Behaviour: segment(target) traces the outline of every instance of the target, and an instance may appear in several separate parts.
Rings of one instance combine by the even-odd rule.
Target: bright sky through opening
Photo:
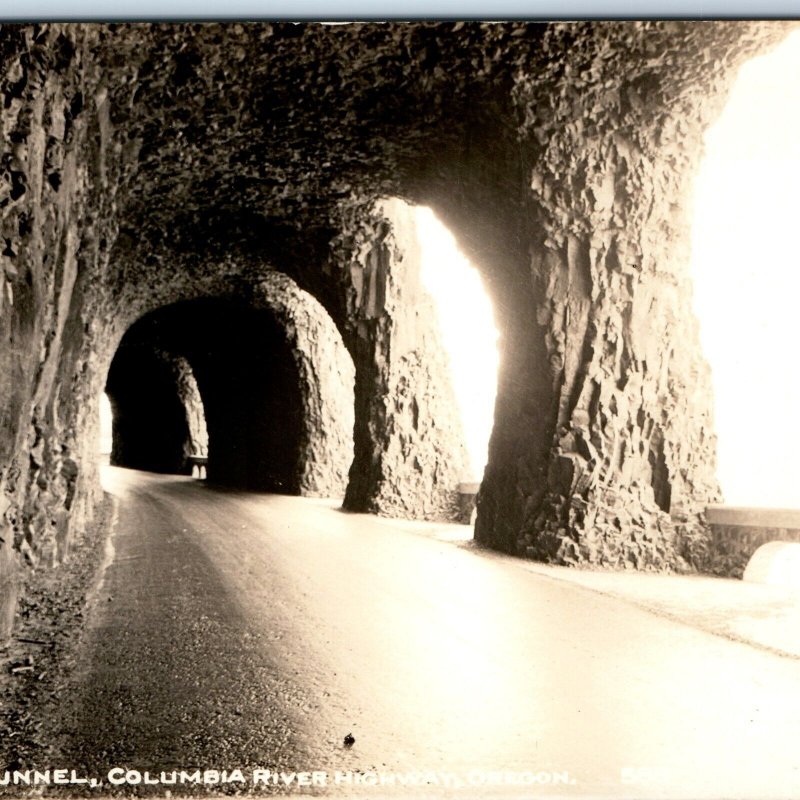
[[[467,480],[481,480],[487,459],[488,443],[493,422],[498,366],[497,333],[490,301],[484,289],[479,273],[459,250],[452,235],[429,208],[418,207],[414,209],[418,238],[421,249],[421,275],[423,284],[436,302],[444,344],[450,359],[454,389],[461,412],[467,448],[473,468],[473,475],[463,477]]]
[[[102,455],[110,454],[112,449],[112,435],[113,417],[111,405],[108,395],[105,392],[100,395],[99,408],[99,453]]]
[[[696,184],[692,265],[695,287],[695,305],[700,322],[704,350],[713,372],[719,461],[718,473],[726,504],[800,508],[800,373],[798,369],[800,276],[797,233],[800,228],[800,32],[793,33],[773,52],[744,64],[720,120],[706,133],[706,155]]]

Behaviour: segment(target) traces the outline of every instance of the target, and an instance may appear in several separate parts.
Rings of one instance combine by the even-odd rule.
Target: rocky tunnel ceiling
[[[342,25],[176,25],[124,29],[124,66],[117,30],[108,31],[100,40],[100,63],[116,75],[117,85],[107,93],[110,126],[124,125],[127,141],[123,145],[136,169],[125,191],[125,230],[144,245],[160,244],[164,236],[184,235],[193,246],[199,220],[211,223],[211,232],[224,235],[228,224],[243,229],[265,219],[297,229],[321,227],[337,202],[364,188],[391,193],[465,146],[469,130],[505,114],[511,132],[510,66],[530,58],[545,27],[457,25]],[[506,97],[498,104],[493,91],[505,83]]]
[[[93,445],[97,401],[117,344],[135,319],[179,301],[257,291],[263,285],[300,340],[311,316],[290,314],[296,292],[306,292],[324,311],[353,360],[353,461],[347,479],[347,508],[429,518],[446,516],[464,464],[436,325],[418,277],[418,247],[398,199],[431,205],[484,276],[497,313],[502,351],[494,429],[478,504],[476,539],[493,548],[550,561],[648,569],[707,567],[710,559],[701,509],[717,495],[707,367],[700,352],[687,272],[691,185],[702,150],[702,133],[721,108],[739,64],[785,36],[789,22],[655,22],[300,24],[40,24],[0,27],[0,87],[3,145],[0,164],[0,496],[4,497],[0,581],[3,609],[12,601],[21,564],[65,558],[72,530],[90,516],[99,492]],[[323,381],[334,384],[341,371],[334,359],[311,359],[330,366]]]

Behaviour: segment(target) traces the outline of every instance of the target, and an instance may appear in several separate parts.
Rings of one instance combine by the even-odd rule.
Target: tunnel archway
[[[299,381],[283,333],[269,312],[252,310],[246,303],[232,298],[186,301],[152,312],[140,320],[126,333],[109,374],[109,393],[117,397],[112,381],[115,376],[117,359],[129,349],[139,350],[159,344],[183,355],[192,366],[204,404],[209,438],[208,479],[213,482],[248,489],[297,493],[299,448],[302,422]],[[179,420],[175,401],[170,403],[164,392],[157,392],[157,383],[150,391],[158,410],[149,407],[151,424],[161,415],[167,420],[156,427],[161,440],[171,444],[171,451],[181,450],[189,432],[185,416]],[[117,414],[122,403],[117,399]],[[113,457],[111,463],[122,463]]]
[[[275,272],[244,292],[179,301],[151,310],[135,322],[122,338],[109,372],[109,393],[118,413],[137,406],[136,391],[130,391],[121,377],[134,354],[151,362],[167,362],[171,369],[171,398],[166,390],[154,394],[144,412],[137,412],[143,426],[159,412],[166,421],[152,427],[159,428],[159,447],[171,449],[170,471],[188,474],[191,470],[190,455],[208,455],[207,478],[214,483],[252,490],[311,495],[341,496],[352,455],[353,402],[353,367],[334,324],[315,300],[284,276]],[[186,397],[188,381],[197,383],[208,444],[196,432],[198,425]],[[141,464],[121,457],[112,458],[112,463],[129,466]],[[184,412],[180,420],[175,412],[177,389]],[[140,436],[135,447],[145,448],[153,436]],[[121,443],[114,450],[127,452]],[[144,382],[131,378],[138,388]]]

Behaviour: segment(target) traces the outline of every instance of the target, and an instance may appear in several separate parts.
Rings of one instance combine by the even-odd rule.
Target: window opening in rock
[[[800,273],[795,263],[797,219],[800,212],[800,136],[800,32],[795,32],[769,54],[753,59],[742,67],[722,115],[706,134],[706,154],[696,183],[692,249],[692,269],[695,285],[695,307],[700,321],[703,346],[712,368],[718,441],[718,475],[726,504],[800,508],[800,428],[796,419],[800,401],[800,375],[792,357],[797,341],[797,298],[800,293]]]
[[[492,306],[478,271],[459,250],[454,237],[429,208],[416,207],[415,219],[421,251],[421,276],[423,285],[435,300],[444,346],[449,357],[452,382],[462,419],[466,447],[470,457],[473,474],[464,476],[465,481],[480,481],[487,461],[488,444],[493,423],[498,367],[498,332],[495,324]]]

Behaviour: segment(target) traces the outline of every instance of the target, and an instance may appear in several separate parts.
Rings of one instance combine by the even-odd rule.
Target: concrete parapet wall
[[[709,549],[707,571],[716,575],[741,578],[749,560],[760,546],[772,541],[800,542],[800,510],[738,507],[714,505],[707,508],[705,516],[710,528]]]

